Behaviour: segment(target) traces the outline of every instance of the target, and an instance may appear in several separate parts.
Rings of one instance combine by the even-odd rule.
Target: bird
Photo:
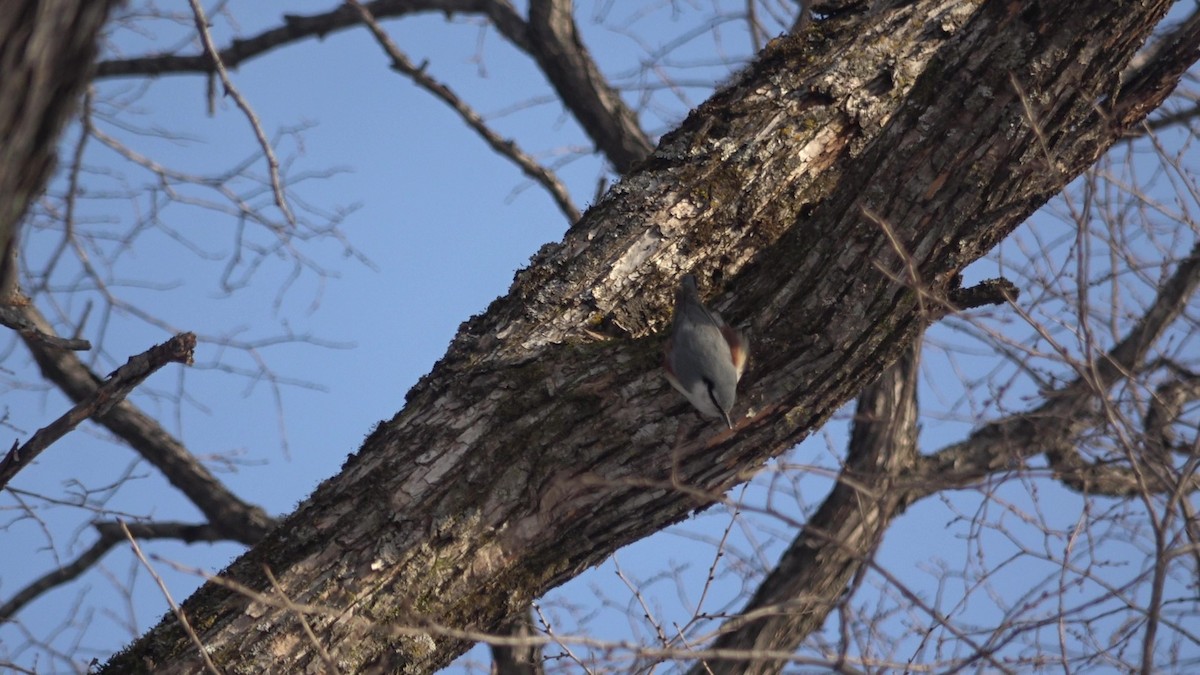
[[[748,341],[741,332],[727,324],[718,313],[707,308],[701,301],[695,277],[689,274],[683,277],[676,293],[675,311],[670,335],[664,356],[664,367],[668,381],[704,416],[723,418],[728,428],[733,429],[730,413],[736,398],[736,386],[743,373],[748,358]]]

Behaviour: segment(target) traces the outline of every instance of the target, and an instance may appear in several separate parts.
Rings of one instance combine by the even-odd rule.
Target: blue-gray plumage
[[[709,417],[722,417],[729,427],[733,428],[730,413],[736,398],[736,386],[745,367],[749,344],[740,332],[726,324],[719,314],[706,308],[701,301],[694,276],[686,274],[676,295],[676,303],[671,335],[665,357],[665,368],[668,381],[689,400],[700,413]]]

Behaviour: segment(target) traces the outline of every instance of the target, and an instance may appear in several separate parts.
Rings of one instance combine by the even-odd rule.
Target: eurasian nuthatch
[[[668,381],[691,402],[700,413],[709,417],[723,417],[729,428],[733,428],[730,413],[736,397],[736,386],[744,370],[748,353],[748,342],[740,332],[726,324],[719,314],[706,308],[700,299],[694,275],[685,275],[676,294],[676,303],[671,335],[667,345],[664,363]]]

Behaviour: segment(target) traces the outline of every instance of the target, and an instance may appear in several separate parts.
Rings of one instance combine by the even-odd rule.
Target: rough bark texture
[[[5,301],[16,289],[15,257],[10,247],[16,239],[16,228],[31,201],[44,189],[54,163],[57,137],[70,116],[94,66],[98,33],[116,0],[15,0],[5,3],[0,15],[0,181],[0,299]]]
[[[798,441],[871,381],[906,348],[959,270],[982,255],[1154,106],[1116,104],[1117,74],[1171,2],[976,3],[942,0],[877,4],[877,10],[812,24],[803,34],[774,40],[744,74],[698,109],[556,244],[544,247],[504,297],[464,324],[444,359],[409,392],[403,412],[379,425],[345,466],[266,539],[223,572],[242,588],[210,582],[183,606],[213,661],[229,673],[320,670],[323,652],[304,636],[294,606],[309,607],[308,624],[343,671],[429,672],[462,652],[470,643],[456,629],[493,630],[535,598],[626,544],[679,520]],[[701,271],[713,305],[735,323],[748,325],[754,349],[732,431],[701,423],[660,376],[658,332],[668,323],[671,293],[681,271]],[[197,672],[196,649],[171,617],[111,661],[103,672]],[[1147,101],[1166,93],[1151,87],[1139,94]],[[263,567],[279,579],[275,592]]]

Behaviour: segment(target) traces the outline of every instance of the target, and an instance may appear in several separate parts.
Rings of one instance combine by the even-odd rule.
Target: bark
[[[29,204],[45,187],[54,164],[57,137],[73,112],[80,93],[90,78],[97,49],[97,36],[115,0],[16,0],[6,3],[0,15],[0,117],[0,283],[0,300],[9,301],[17,286],[15,246],[17,226]]]
[[[628,543],[682,519],[803,438],[893,362],[943,302],[959,270],[986,252],[1162,100],[1179,75],[1139,80],[1133,102],[1120,93],[1117,75],[1171,2],[971,3],[945,0],[876,4],[872,13],[839,15],[771,43],[747,71],[693,113],[556,244],[544,247],[504,297],[464,324],[445,356],[408,394],[403,411],[380,424],[342,468],[263,541],[182,606],[211,659],[228,672],[303,672],[335,659],[341,671],[429,672],[463,651],[478,631],[495,630],[535,598]],[[662,378],[657,364],[673,290],[682,271],[701,271],[713,305],[736,324],[749,326],[754,349],[732,431],[701,423]],[[196,672],[201,667],[193,644],[170,617],[108,664],[103,672]],[[1176,53],[1194,61],[1195,44]]]

